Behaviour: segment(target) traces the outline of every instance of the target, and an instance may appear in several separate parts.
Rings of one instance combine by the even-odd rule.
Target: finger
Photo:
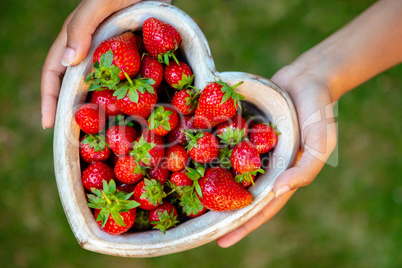
[[[139,0],[123,0],[119,1],[101,0],[84,0],[81,6],[68,24],[67,27],[67,41],[65,50],[63,55],[62,62],[63,66],[75,65],[82,61],[87,55],[91,42],[93,34],[100,23],[113,13],[130,5],[139,2]]]
[[[218,245],[224,248],[229,247],[235,244],[245,237],[250,233],[272,218],[278,211],[282,209],[282,208],[290,198],[296,190],[294,190],[283,195],[279,198],[274,198],[274,193],[272,192],[266,197],[272,200],[267,206],[263,208],[260,212],[238,228],[221,237],[217,241]]]
[[[81,2],[67,18],[60,32],[55,41],[52,45],[48,53],[42,68],[41,77],[41,104],[42,126],[44,128],[50,128],[54,126],[57,104],[61,83],[61,79],[66,69],[66,67],[61,64],[61,61],[65,48],[67,36],[66,26],[70,21],[82,4]]]

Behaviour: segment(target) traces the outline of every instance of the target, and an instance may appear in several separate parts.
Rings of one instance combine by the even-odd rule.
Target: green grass
[[[186,252],[148,259],[129,259],[103,255],[87,251],[80,247],[70,229],[60,202],[54,177],[52,153],[52,130],[42,130],[40,122],[40,70],[47,52],[69,12],[77,5],[78,1],[20,1],[2,0],[0,12],[0,62],[1,66],[0,101],[0,216],[0,267],[117,267],[121,265],[140,268],[163,267],[210,267],[402,267],[402,183],[400,179],[402,172],[401,105],[402,93],[402,66],[398,66],[374,78],[346,95],[340,100],[337,120],[339,133],[338,167],[326,166],[313,184],[298,191],[283,210],[273,219],[233,247],[221,250],[214,242]],[[375,1],[362,1],[277,0],[270,1],[258,0],[215,0],[193,1],[176,0],[175,4],[195,19],[207,37],[218,71],[243,71],[267,77],[346,23]]]

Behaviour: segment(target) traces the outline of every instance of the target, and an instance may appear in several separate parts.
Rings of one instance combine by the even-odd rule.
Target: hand
[[[296,190],[300,187],[310,184],[320,172],[328,158],[336,146],[336,130],[333,115],[333,103],[329,89],[325,80],[321,78],[318,74],[309,73],[303,70],[299,71],[295,66],[287,66],[278,71],[273,77],[272,80],[288,92],[294,103],[298,116],[301,138],[301,149],[298,160],[294,167],[287,170],[278,177],[275,183],[272,191],[267,198],[272,200],[262,211],[248,221],[243,225],[231,232],[223,236],[217,240],[218,245],[222,247],[228,247],[236,243],[254,230],[273,217],[286,203]]]
[[[86,56],[88,52],[94,31],[103,20],[115,12],[142,0],[122,0],[118,1],[110,0],[83,0],[77,7],[68,17],[64,23],[62,29],[49,51],[42,69],[41,86],[41,101],[42,123],[43,128],[50,128],[54,126],[57,103],[61,85],[61,80],[68,65],[75,65],[81,62]],[[170,0],[163,0],[162,2],[170,3]]]

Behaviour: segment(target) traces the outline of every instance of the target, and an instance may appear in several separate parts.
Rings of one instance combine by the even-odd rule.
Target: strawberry
[[[119,84],[121,79],[120,76],[121,71],[120,68],[113,64],[113,53],[111,49],[107,52],[102,54],[99,60],[95,62],[93,66],[93,71],[85,78],[85,83],[89,85],[88,91],[93,91],[98,90],[100,91],[106,89],[114,90],[117,84]]]
[[[195,126],[198,128],[206,129],[214,127],[220,123],[224,122],[233,117],[236,113],[239,106],[239,101],[245,98],[238,93],[233,90],[238,86],[244,82],[241,82],[231,87],[226,83],[222,82],[222,80],[217,81],[219,82],[214,82],[207,85],[201,93],[195,113]]]
[[[106,122],[105,115],[105,111],[96,104],[86,103],[81,106],[78,110],[75,115],[75,120],[78,125],[81,129],[81,130],[87,134],[96,134],[100,132],[104,127]]]
[[[146,210],[150,210],[155,208],[161,204],[162,204],[163,200],[166,196],[166,194],[163,190],[163,185],[158,181],[154,179],[144,179],[137,184],[134,190],[134,200],[141,204],[140,205],[139,208]]]
[[[79,150],[80,155],[83,160],[89,163],[98,162],[103,162],[107,160],[111,154],[111,151],[106,143],[105,136],[96,134],[96,135],[88,134],[81,138]]]
[[[249,137],[250,141],[255,145],[259,154],[267,153],[269,151],[275,146],[277,142],[278,136],[281,133],[276,130],[272,124],[258,123],[251,129]]]
[[[190,133],[191,132],[186,132],[187,138],[189,140],[187,148],[189,156],[195,161],[202,164],[209,163],[213,161],[218,158],[219,152],[219,144],[218,140],[215,135],[209,132],[200,132],[195,135]]]
[[[135,36],[137,44],[137,45],[140,55],[144,55],[142,54],[147,53],[143,40],[142,35],[141,33],[136,33]]]
[[[175,128],[169,132],[166,136],[167,141],[169,146],[176,144],[184,146],[187,140],[184,132],[187,130],[190,130],[194,129],[194,121],[192,116],[180,116],[179,121],[179,122]]]
[[[247,176],[241,176],[241,174],[232,168],[231,170],[230,170],[233,176],[237,182],[242,184],[246,189],[250,187],[252,185],[254,185],[255,178],[256,176],[252,174],[251,173],[249,177]]]
[[[129,200],[132,194],[133,193],[128,194],[124,192],[116,192],[116,184],[112,179],[108,184],[105,180],[103,184],[103,190],[95,189],[92,190],[92,194],[87,195],[89,201],[88,204],[89,207],[95,209],[95,219],[100,228],[108,234],[115,235],[123,233],[127,231],[133,226],[136,215],[136,208],[139,204],[133,200]]]
[[[161,137],[147,131],[146,130],[133,144],[133,148],[130,152],[130,155],[133,156],[138,163],[143,166],[152,168],[158,166],[161,162],[165,154],[165,150],[163,141]]]
[[[227,128],[217,130],[218,135],[216,136],[220,139],[220,143],[221,143],[231,148],[236,145],[246,137],[244,127],[243,129],[237,128],[233,129],[229,126],[225,127]]]
[[[129,184],[123,183],[118,180],[115,181],[116,185],[116,192],[123,191],[127,193],[130,193],[134,191],[135,185],[136,184]],[[130,199],[134,200],[132,196],[131,195]]]
[[[208,209],[202,205],[196,192],[192,192],[191,194],[187,194],[181,197],[179,205],[180,206],[183,213],[187,216],[191,218],[194,218],[200,216],[205,213]]]
[[[102,162],[95,162],[90,165],[83,171],[82,176],[82,181],[83,185],[87,190],[91,190],[91,188],[102,189],[104,179],[107,182],[115,178],[112,168],[110,167],[106,164]]]
[[[254,145],[250,141],[246,140],[239,143],[233,148],[230,159],[231,159],[231,164],[234,170],[239,173],[235,178],[238,182],[242,183],[246,181],[245,183],[250,183],[254,185],[254,179],[257,173],[265,173],[265,171],[259,167],[261,167],[261,160],[255,145]]]
[[[149,220],[149,211],[137,208],[136,213],[136,218],[133,227],[133,229],[140,231],[144,231],[149,230],[151,226]]]
[[[222,135],[227,129],[228,128],[234,131],[237,129],[242,130],[244,130],[244,137],[247,137],[248,133],[248,126],[246,120],[242,117],[240,113],[236,113],[233,117],[226,121],[217,125],[216,128],[217,135]]]
[[[140,57],[135,36],[132,32],[127,32],[117,36],[113,37],[102,42],[96,49],[94,53],[93,60],[94,63],[99,62],[101,63],[101,56],[109,51],[113,52],[112,53],[112,63],[116,66],[121,70],[118,75],[121,80],[125,79],[124,71],[130,77],[134,76],[138,73],[140,66]]]
[[[178,114],[173,108],[164,106],[159,106],[153,110],[148,119],[148,128],[153,131],[156,135],[163,136],[164,136],[174,128],[175,128],[178,123]]]
[[[157,57],[160,62],[163,62],[167,65],[169,65],[169,58],[171,57],[178,63],[177,59],[174,54],[174,50],[175,52],[181,43],[181,36],[174,27],[167,23],[153,17],[152,17],[145,20],[143,24],[143,38],[145,47],[149,53],[153,57]]]
[[[176,219],[178,215],[177,210],[173,204],[168,201],[165,200],[161,205],[153,209],[149,212],[149,220],[154,229],[158,229],[163,233],[165,234],[167,229],[168,229],[175,226],[180,222]]]
[[[207,208],[214,211],[227,211],[241,208],[250,204],[252,200],[252,195],[240,184],[234,179],[231,173],[227,169],[220,167],[213,167],[207,169],[205,172],[205,176],[199,180],[199,184],[202,191],[202,197],[197,192],[201,204]]]
[[[167,184],[178,196],[179,198],[184,195],[186,194],[190,194],[194,191],[192,185],[193,187],[193,181],[186,175],[187,171],[185,170],[181,170],[179,171],[173,172]]]
[[[189,115],[194,113],[197,106],[199,94],[200,91],[196,91],[193,89],[186,89],[176,92],[172,99],[172,104],[178,111],[179,112],[184,115]]]
[[[190,68],[186,63],[182,62],[176,63],[177,62],[173,62],[171,63],[165,67],[164,76],[165,80],[168,84],[168,85],[177,90],[181,90],[192,84],[194,76]]]
[[[134,184],[140,181],[144,176],[145,172],[143,168],[138,164],[134,157],[130,156],[131,155],[127,155],[119,158],[114,167],[114,173],[117,179],[121,182],[127,184]]]
[[[94,90],[91,96],[90,103],[94,103],[99,105],[99,106],[105,110],[105,114],[106,116],[110,116],[123,115],[123,111],[122,113],[117,107],[113,98],[113,95],[114,91],[112,90],[104,89],[100,89],[98,90]]]
[[[166,167],[166,165],[164,161],[162,161],[158,166],[151,169],[148,169],[147,172],[149,178],[154,179],[160,181],[163,186],[168,180],[170,175],[170,174],[169,170]]]
[[[151,86],[155,89],[157,89],[160,85],[163,79],[164,73],[163,65],[156,59],[148,55],[146,55],[142,58],[141,62],[141,66],[139,72],[140,76],[144,78],[146,78],[153,79],[156,83]]]
[[[138,134],[136,130],[132,127],[125,125],[116,125],[107,129],[106,134],[106,141],[109,146],[114,153],[119,156],[122,155],[127,155],[131,149],[133,145],[133,141],[137,138]]]
[[[173,172],[178,171],[183,169],[187,166],[189,158],[187,151],[185,148],[179,145],[173,145],[167,149],[166,154],[167,168],[168,170]]]
[[[157,101],[158,97],[153,87],[155,83],[154,79],[144,78],[140,78],[132,79],[126,74],[127,81],[118,85],[113,95],[117,108],[126,114],[132,116],[139,116],[143,118],[147,118],[153,109]]]
[[[179,194],[181,200],[184,195],[192,194],[196,190],[201,196],[202,194],[198,182],[199,179],[204,176],[205,170],[200,163],[195,163],[196,169],[188,167],[184,170],[174,172],[170,178],[169,185],[175,192]]]

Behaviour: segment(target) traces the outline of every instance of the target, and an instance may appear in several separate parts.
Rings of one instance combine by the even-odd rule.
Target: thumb
[[[62,63],[64,66],[75,65],[82,61],[87,55],[91,42],[93,34],[98,26],[103,20],[116,11],[136,2],[135,0],[129,1],[123,1],[122,5],[113,4],[114,1],[102,0],[83,0],[72,15],[70,20],[68,20],[64,26],[67,33],[66,47],[62,59]]]

